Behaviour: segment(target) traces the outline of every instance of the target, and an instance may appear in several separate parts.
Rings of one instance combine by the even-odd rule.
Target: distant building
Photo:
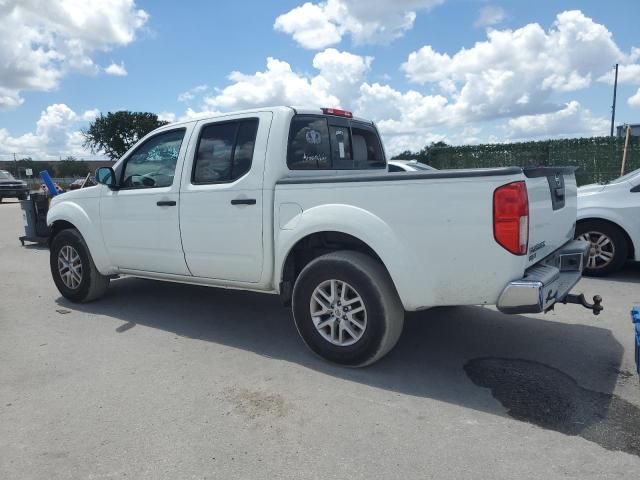
[[[25,178],[26,176],[25,168],[21,166],[16,173],[16,163],[12,160],[0,160],[0,170],[5,170],[19,177],[20,178]],[[57,160],[39,160],[35,159],[32,164],[33,176],[36,177],[42,169],[55,167]],[[105,166],[113,166],[115,162],[108,160],[81,160],[86,163],[89,169],[88,173],[94,173],[97,168]],[[38,168],[38,164],[42,164],[42,168]]]
[[[631,128],[631,136],[640,136],[640,124],[630,124],[628,125],[621,125],[617,126],[617,136],[620,137],[625,137],[626,135],[626,128],[629,127]]]

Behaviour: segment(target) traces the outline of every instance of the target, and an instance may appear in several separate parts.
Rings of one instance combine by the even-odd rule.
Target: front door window
[[[151,138],[138,147],[128,158],[124,166],[121,184],[121,188],[152,188],[172,186],[181,145],[185,132],[184,128],[161,133]]]

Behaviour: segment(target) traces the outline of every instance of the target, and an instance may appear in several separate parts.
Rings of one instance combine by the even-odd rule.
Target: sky
[[[276,1],[46,0],[0,0],[0,159],[31,157],[35,159],[100,158],[100,153],[85,150],[81,132],[98,114],[116,110],[151,111],[172,122],[258,106],[283,105],[343,107],[378,123],[388,154],[419,149],[434,141],[461,144],[609,135],[614,63],[620,63],[616,124],[640,122],[640,3],[636,0],[604,1],[535,0],[376,0]]]

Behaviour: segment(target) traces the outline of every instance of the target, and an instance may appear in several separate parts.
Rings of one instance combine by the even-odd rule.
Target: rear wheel
[[[296,281],[293,292],[292,307],[296,326],[303,339],[312,351],[327,360],[347,366],[358,367],[369,365],[380,359],[394,347],[401,335],[404,319],[404,310],[391,279],[381,263],[362,253],[350,251],[337,251],[316,258],[303,269]]]
[[[75,229],[65,229],[56,235],[51,242],[50,255],[50,266],[53,280],[61,294],[66,298],[74,302],[88,302],[98,299],[104,295],[109,284],[109,278],[101,274],[97,269],[93,261],[88,248],[80,233]]]
[[[620,228],[608,222],[596,220],[589,220],[578,224],[576,228],[576,238],[590,243],[590,248],[584,271],[585,275],[596,276],[603,276],[618,271],[624,264],[628,258],[628,245],[624,234]]]

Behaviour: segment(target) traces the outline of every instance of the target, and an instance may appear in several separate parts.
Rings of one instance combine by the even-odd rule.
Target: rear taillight
[[[526,185],[524,181],[518,181],[499,187],[494,191],[493,202],[493,227],[495,240],[503,247],[510,252],[516,255],[524,255],[527,253],[529,232],[529,216],[528,199]]]

